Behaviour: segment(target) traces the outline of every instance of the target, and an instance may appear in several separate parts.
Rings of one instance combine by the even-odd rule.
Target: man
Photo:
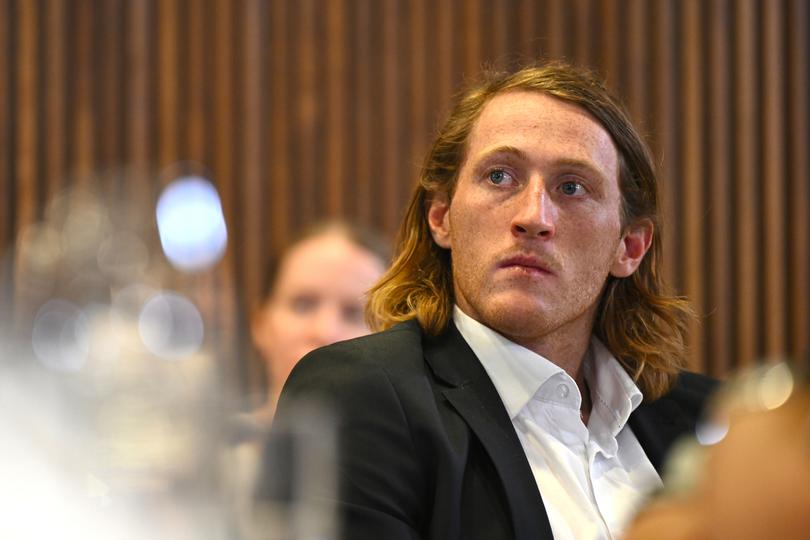
[[[593,75],[556,63],[487,77],[461,95],[428,155],[401,229],[398,258],[372,291],[368,315],[385,332],[318,350],[301,361],[282,393],[279,415],[291,416],[297,399],[323,399],[339,414],[338,509],[345,539],[466,539],[609,538],[618,536],[642,498],[660,485],[659,467],[674,438],[692,428],[711,382],[695,375],[680,374],[684,359],[684,330],[692,315],[685,301],[664,295],[659,273],[661,243],[655,178],[649,152],[620,107]]]

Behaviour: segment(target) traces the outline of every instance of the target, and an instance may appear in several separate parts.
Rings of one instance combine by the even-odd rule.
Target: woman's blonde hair
[[[426,215],[431,198],[440,193],[452,198],[472,128],[487,103],[496,95],[511,91],[529,91],[540,92],[577,106],[589,112],[609,133],[619,153],[619,184],[622,197],[621,219],[623,228],[645,219],[652,223],[654,232],[651,246],[636,272],[626,278],[609,277],[605,285],[593,331],[634,378],[647,399],[655,399],[667,391],[685,364],[687,327],[695,315],[686,299],[667,295],[660,272],[662,246],[657,181],[649,149],[632,125],[624,108],[593,73],[562,63],[526,67],[514,72],[486,71],[480,81],[458,94],[450,114],[440,129],[422,167],[419,180],[401,225],[393,264],[371,291],[366,317],[372,329],[385,329],[399,322],[416,318],[425,332],[433,336],[444,330],[451,318],[454,301],[450,252],[438,246],[432,238]]]

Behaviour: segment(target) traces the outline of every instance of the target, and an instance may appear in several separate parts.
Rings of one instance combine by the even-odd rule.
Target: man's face
[[[367,334],[369,330],[364,321],[365,294],[383,273],[384,265],[377,256],[355,244],[339,233],[328,232],[303,241],[290,249],[281,262],[272,295],[252,320],[252,335],[270,370],[278,390],[301,357],[318,347]]]
[[[455,300],[465,313],[529,349],[551,337],[589,336],[600,296],[609,273],[623,278],[635,271],[650,243],[653,228],[647,222],[623,232],[620,218],[621,196],[618,183],[618,154],[608,132],[584,110],[541,93],[517,91],[497,95],[485,107],[470,133],[465,163],[461,167],[455,193],[449,204],[446,196],[438,195],[430,203],[428,218],[436,243],[451,250]]]

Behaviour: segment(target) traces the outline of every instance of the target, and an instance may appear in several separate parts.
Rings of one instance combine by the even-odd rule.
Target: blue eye
[[[505,183],[508,183],[513,180],[511,175],[505,171],[501,169],[496,169],[488,173],[488,178],[490,182],[496,185],[501,185]]]
[[[560,184],[560,189],[563,194],[570,196],[574,196],[579,194],[584,188],[579,182],[571,181],[567,181]]]

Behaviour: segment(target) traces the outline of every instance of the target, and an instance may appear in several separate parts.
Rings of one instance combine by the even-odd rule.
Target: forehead
[[[336,232],[326,232],[304,240],[292,247],[282,259],[276,283],[276,288],[294,285],[321,285],[325,287],[336,287],[336,276],[347,276],[356,281],[362,281],[365,287],[367,279],[375,279],[382,272],[383,264],[375,254],[356,244],[344,235]]]
[[[606,129],[583,108],[539,92],[525,91],[509,91],[495,96],[485,105],[468,138],[467,159],[473,159],[477,156],[502,146],[518,148],[539,159],[556,159],[581,161],[597,169],[608,178],[616,178],[618,174],[618,154],[612,139]]]

